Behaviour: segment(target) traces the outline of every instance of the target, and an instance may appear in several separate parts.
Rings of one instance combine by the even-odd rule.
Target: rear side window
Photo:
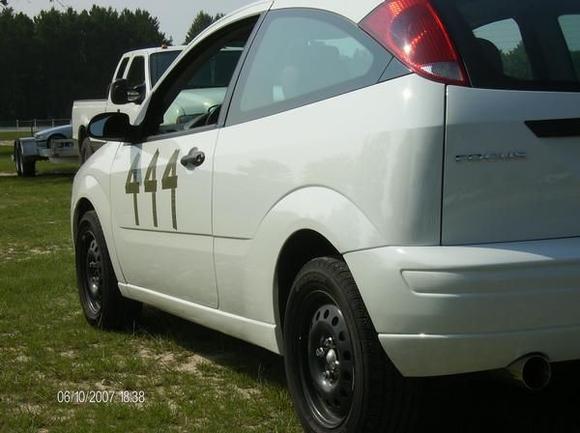
[[[129,70],[127,78],[128,83],[129,87],[134,87],[139,86],[145,84],[145,61],[143,56],[137,56],[139,57],[134,57]]]
[[[333,14],[319,11],[294,9],[271,12],[266,19],[249,54],[233,98],[227,124],[238,123],[270,115],[335,96],[377,83],[392,57],[375,41],[353,24]]]
[[[564,15],[559,18],[559,22],[564,36],[569,50],[572,56],[572,60],[578,80],[580,80],[580,14],[576,15]]]
[[[433,0],[461,55],[473,86],[485,88],[559,91],[580,91],[580,82],[578,70],[578,53],[580,49],[580,2],[576,0],[520,0],[516,1],[494,0]]]
[[[129,58],[127,58],[127,57],[123,59],[118,69],[115,79],[118,79],[123,78],[128,62]]]
[[[532,80],[532,75],[530,61],[526,51],[520,29],[517,23],[513,18],[487,24],[472,31],[477,39],[486,61],[495,73],[502,73],[509,77],[522,80]]]

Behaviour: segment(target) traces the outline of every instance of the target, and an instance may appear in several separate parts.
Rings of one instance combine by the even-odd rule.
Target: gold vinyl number
[[[171,203],[172,225],[175,230],[177,230],[176,199],[176,190],[178,185],[177,166],[177,162],[180,150],[175,150],[168,162],[165,168],[161,182],[161,190],[171,190]],[[152,209],[153,223],[154,227],[158,227],[157,200],[157,191],[158,187],[157,176],[157,163],[159,156],[159,150],[157,150],[152,158],[147,169],[144,181],[144,192],[151,193],[152,201]],[[138,155],[134,160],[128,173],[125,188],[126,194],[133,194],[133,202],[135,221],[135,225],[140,226],[138,207],[138,194],[140,193],[139,172],[139,168],[140,156]]]

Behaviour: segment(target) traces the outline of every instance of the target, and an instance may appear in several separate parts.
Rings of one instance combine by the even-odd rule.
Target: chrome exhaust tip
[[[517,360],[508,366],[505,371],[510,379],[527,390],[532,391],[540,391],[547,387],[551,380],[552,375],[550,362],[548,358],[541,354],[529,354]]]

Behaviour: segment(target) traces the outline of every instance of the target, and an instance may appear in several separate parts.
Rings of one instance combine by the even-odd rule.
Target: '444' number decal
[[[178,185],[177,166],[177,161],[180,150],[175,150],[168,162],[165,168],[161,182],[161,190],[171,190],[171,204],[172,224],[174,229],[177,230],[176,199],[176,190]],[[157,176],[157,163],[159,156],[159,150],[157,150],[154,155],[147,169],[143,184],[145,193],[151,193],[153,222],[154,226],[158,228],[157,201],[157,191],[158,187]],[[140,193],[139,170],[140,158],[139,154],[134,160],[128,173],[125,188],[126,194],[133,194],[133,205],[134,209],[135,225],[140,226],[138,206],[138,194]]]

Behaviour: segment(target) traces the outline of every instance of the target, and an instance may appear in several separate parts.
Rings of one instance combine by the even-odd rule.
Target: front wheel
[[[76,236],[75,249],[77,276],[80,300],[86,320],[93,326],[104,329],[111,329],[120,328],[129,324],[135,320],[140,311],[141,304],[123,297],[119,291],[118,284],[111,262],[100,223],[95,211],[88,211],[81,219]]]
[[[285,350],[285,366],[289,389],[301,422],[307,432],[320,433],[370,433],[407,431],[412,420],[410,392],[406,383],[384,353],[353,278],[345,262],[334,258],[319,258],[311,261],[302,268],[293,284],[286,308],[284,328]]]

